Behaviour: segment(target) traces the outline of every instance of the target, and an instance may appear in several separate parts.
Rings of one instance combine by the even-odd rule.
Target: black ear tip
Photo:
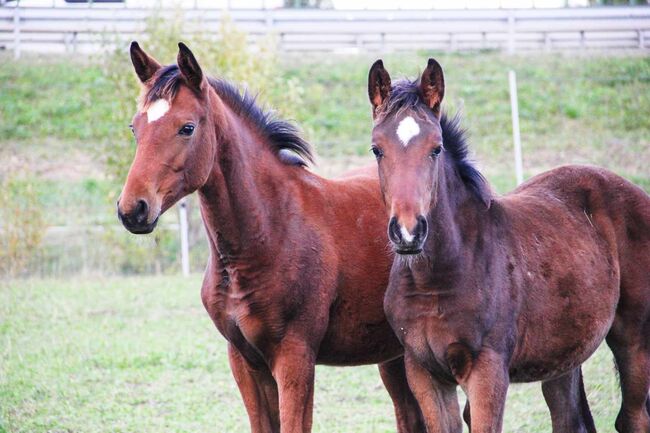
[[[182,42],[180,42],[179,41],[178,46],[181,51],[187,52],[190,52],[190,50],[187,45]]]
[[[442,69],[440,63],[433,58],[429,58],[428,61],[427,66],[430,67],[436,67],[440,69]]]
[[[383,61],[382,59],[379,59],[375,61],[372,66],[371,69],[378,68],[384,68]]]
[[[137,41],[132,41],[130,45],[130,51],[132,52],[137,50],[141,50],[141,49]]]

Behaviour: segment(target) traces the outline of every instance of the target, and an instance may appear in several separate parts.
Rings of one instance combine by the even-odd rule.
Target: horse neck
[[[211,173],[206,182],[199,190],[201,211],[212,249],[224,264],[253,263],[259,265],[261,261],[268,261],[270,256],[264,252],[274,243],[272,239],[283,234],[279,227],[271,227],[273,221],[283,221],[282,213],[287,211],[281,204],[286,205],[290,187],[287,177],[280,163],[260,136],[245,120],[237,116],[226,104],[221,102],[218,108],[219,115],[215,120],[217,139],[215,157]]]
[[[429,236],[424,247],[425,254],[429,257],[433,264],[446,269],[453,267],[459,269],[470,265],[471,255],[465,253],[469,251],[477,251],[475,244],[479,241],[479,237],[484,233],[490,221],[485,206],[465,184],[457,172],[452,161],[446,161],[436,187],[436,202],[428,216]]]

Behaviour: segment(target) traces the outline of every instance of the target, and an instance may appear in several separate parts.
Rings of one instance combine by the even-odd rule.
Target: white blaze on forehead
[[[416,121],[410,116],[408,116],[402,119],[397,128],[396,133],[402,144],[406,147],[411,139],[416,136],[420,133],[420,128]]]
[[[148,107],[146,112],[148,121],[148,123],[154,122],[162,117],[169,111],[170,107],[169,102],[165,99],[159,99],[154,102]]]
[[[400,229],[402,237],[406,242],[410,242],[413,240],[414,236],[403,226],[402,225]]]

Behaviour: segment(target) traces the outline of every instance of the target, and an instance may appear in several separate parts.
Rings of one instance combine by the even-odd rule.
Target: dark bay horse
[[[160,215],[182,197],[197,190],[211,252],[201,292],[203,303],[214,324],[227,340],[230,365],[244,401],[253,432],[307,433],[311,430],[315,363],[346,366],[376,363],[395,407],[399,432],[424,432],[420,411],[406,381],[401,346],[384,316],[383,299],[393,254],[386,250],[386,234],[382,227],[384,212],[375,167],[342,180],[327,180],[312,173],[304,167],[312,157],[309,145],[300,138],[293,126],[262,111],[251,97],[227,82],[206,77],[191,51],[181,43],[176,65],[162,66],[133,42],[130,55],[143,89],[132,127],[137,141],[136,155],[118,203],[118,214],[125,227],[135,234],[152,232]]]
[[[562,405],[569,409],[580,399],[573,392],[580,366],[605,338],[615,357],[621,383],[622,405],[614,427],[621,433],[650,433],[650,403],[647,396],[650,384],[650,196],[630,182],[604,169],[585,166],[565,166],[540,174],[503,197],[493,196],[485,179],[468,160],[466,143],[457,118],[450,119],[440,112],[445,89],[442,68],[431,58],[419,81],[392,83],[380,60],[372,66],[369,76],[369,95],[373,108],[372,148],[377,158],[381,188],[389,214],[388,234],[396,253],[385,298],[386,315],[404,346],[408,381],[422,409],[429,433],[462,431],[455,387],[460,385],[469,398],[472,433],[501,432],[506,393],[510,382],[542,381],[542,389],[553,413],[553,428],[564,422],[566,431],[585,431],[579,420],[562,414]]]

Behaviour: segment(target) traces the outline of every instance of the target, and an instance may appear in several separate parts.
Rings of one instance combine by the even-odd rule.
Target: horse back
[[[533,178],[506,196],[515,200],[533,198],[560,203],[569,212],[581,210],[587,223],[597,230],[605,231],[610,228],[613,232],[613,239],[621,253],[630,248],[647,250],[650,246],[650,196],[637,186],[617,174],[599,167],[582,165],[566,165],[543,173]]]

